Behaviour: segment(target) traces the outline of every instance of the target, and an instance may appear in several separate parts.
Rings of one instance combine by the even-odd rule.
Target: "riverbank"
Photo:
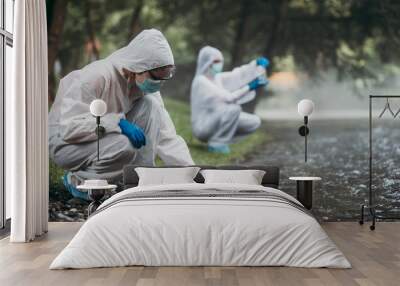
[[[206,144],[200,142],[192,136],[190,121],[190,106],[186,103],[175,99],[165,98],[165,105],[175,125],[177,133],[182,136],[187,143],[193,159],[196,164],[203,165],[214,165],[235,164],[246,159],[255,150],[260,149],[263,144],[268,138],[262,128],[241,142],[231,145],[231,154],[227,155],[221,154],[208,153]],[[87,215],[86,211],[88,203],[82,200],[73,198],[64,187],[61,180],[64,171],[56,166],[52,161],[50,165],[49,183],[50,187],[49,198],[49,221],[84,221]],[[157,160],[158,165],[162,164],[161,160]]]

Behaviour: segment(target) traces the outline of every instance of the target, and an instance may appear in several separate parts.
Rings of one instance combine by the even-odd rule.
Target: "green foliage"
[[[64,174],[64,170],[60,168],[50,159],[49,162],[49,183],[50,195],[55,194],[64,190],[65,189],[62,183],[62,179],[61,179]]]
[[[263,54],[270,58],[275,64],[270,69],[281,70],[280,60],[291,57],[295,68],[318,76],[319,71],[333,67],[338,69],[341,78],[348,77],[373,79],[380,77],[378,67],[388,64],[399,65],[398,49],[400,42],[400,20],[396,13],[400,8],[400,2],[388,0],[373,1],[363,0],[268,0],[209,0],[197,1],[175,0],[145,0],[140,13],[138,24],[140,29],[156,27],[165,33],[171,44],[177,65],[195,65],[198,50],[206,44],[218,47],[224,53],[228,67],[234,53],[238,53],[239,59],[235,59],[235,63],[243,63]],[[86,10],[87,2],[91,4],[92,25],[100,45],[100,56],[104,57],[127,43],[130,36],[130,25],[132,17],[140,0],[89,0],[85,1],[69,0],[60,49],[58,54],[62,67],[62,75],[87,64],[92,60],[84,49],[88,39]],[[353,51],[357,59],[342,56],[343,46]],[[54,1],[48,0],[48,12],[50,16]],[[360,61],[370,62],[374,61],[374,66],[360,65]],[[183,98],[182,92],[179,96]]]
[[[188,145],[193,159],[196,164],[201,164],[218,165],[238,162],[242,160],[253,151],[264,143],[268,136],[261,129],[242,141],[231,145],[231,154],[227,155],[211,153],[207,151],[207,145],[199,141],[193,137],[190,121],[190,108],[186,103],[166,97],[164,100],[166,108],[168,111],[175,125],[178,134],[181,135]]]

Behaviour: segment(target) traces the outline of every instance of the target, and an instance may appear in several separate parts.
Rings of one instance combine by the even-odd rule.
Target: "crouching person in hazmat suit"
[[[153,29],[142,31],[125,47],[118,50],[106,58],[92,63],[79,70],[73,71],[61,80],[55,101],[49,114],[49,146],[50,156],[56,164],[66,170],[63,180],[66,187],[76,197],[87,198],[87,194],[79,190],[75,187],[87,179],[105,179],[112,183],[117,184],[121,183],[123,166],[129,164],[154,166],[157,154],[167,165],[190,165],[194,164],[185,141],[177,134],[173,123],[164,105],[159,91],[162,83],[172,77],[175,68],[173,56],[170,46],[161,32]],[[101,119],[101,125],[106,129],[100,140],[100,161],[97,161],[97,148],[96,121],[90,112],[89,106],[94,99],[102,99],[107,104],[107,112]]]
[[[254,132],[260,126],[261,122],[260,118],[256,115],[248,113],[242,111],[241,105],[254,99],[255,97],[255,90],[261,87],[265,87],[268,83],[266,76],[266,69],[270,62],[265,58],[261,57],[243,66],[236,68],[229,72],[222,72],[223,64],[223,55],[218,49],[208,46],[201,48],[198,56],[196,74],[192,82],[191,89],[191,119],[193,134],[201,141],[208,143],[208,150],[211,152],[222,153],[226,154],[230,152],[229,144],[233,143],[236,139],[242,138]]]

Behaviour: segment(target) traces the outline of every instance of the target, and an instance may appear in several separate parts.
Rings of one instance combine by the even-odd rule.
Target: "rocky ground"
[[[73,198],[65,189],[61,188],[59,190],[55,190],[51,193],[49,201],[49,221],[67,221],[71,222],[76,221],[84,221],[87,217],[87,210],[88,202],[77,198]]]
[[[304,164],[304,138],[298,135],[297,130],[299,124],[291,122],[270,122],[265,124],[264,131],[268,133],[271,138],[266,144],[241,163],[249,165],[254,164],[260,164],[275,165],[281,167],[281,184],[280,189],[294,196],[296,183],[287,179],[291,176],[319,176],[323,180],[315,184],[313,210],[314,214],[321,220],[358,220],[360,204],[365,202],[368,196],[368,120],[336,121],[324,121],[314,122],[311,117],[310,123],[309,152],[308,162]],[[373,132],[374,136],[373,149],[374,153],[373,174],[373,181],[376,203],[382,206],[378,212],[400,216],[400,129],[398,120],[374,122]],[[87,202],[74,198],[61,186],[50,191],[49,217],[51,221],[84,221],[87,216]]]

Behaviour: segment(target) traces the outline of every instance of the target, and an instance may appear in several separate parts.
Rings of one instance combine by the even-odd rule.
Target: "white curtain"
[[[48,145],[47,124],[48,107],[47,32],[45,0],[17,0],[15,4],[14,61],[13,86],[13,93],[7,105],[10,107],[6,114],[7,129],[6,152],[6,161],[9,168],[7,186],[11,188],[11,233],[10,242],[26,242],[30,241],[46,232],[48,228]]]

